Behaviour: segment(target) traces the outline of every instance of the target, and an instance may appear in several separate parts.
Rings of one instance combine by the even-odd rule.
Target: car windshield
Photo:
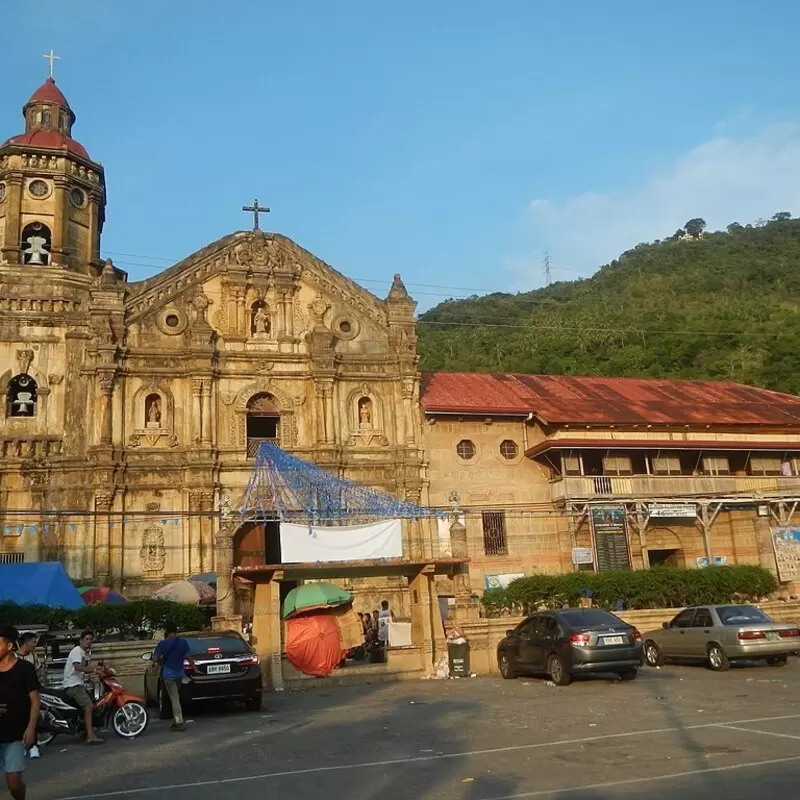
[[[773,621],[756,607],[745,605],[738,606],[721,606],[716,609],[721,621],[725,625],[744,625],[766,623],[770,623]]]
[[[618,618],[611,614],[600,609],[583,609],[560,612],[559,617],[572,628],[593,627],[624,624]]]
[[[190,653],[205,653],[210,649],[218,649],[222,651],[236,651],[240,652],[249,650],[241,638],[229,636],[225,637],[217,636],[206,636],[197,638],[186,638],[190,648]]]

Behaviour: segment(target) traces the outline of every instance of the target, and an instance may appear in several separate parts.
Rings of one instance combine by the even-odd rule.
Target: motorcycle
[[[110,725],[118,736],[127,739],[132,739],[144,732],[148,723],[148,716],[143,700],[127,691],[115,678],[113,670],[100,668],[97,675],[101,685],[100,697],[93,704],[93,722],[96,728],[107,729]],[[83,712],[70,702],[62,689],[43,689],[40,693],[40,709],[37,730],[37,745],[41,746],[49,743],[59,734],[83,735],[85,731]]]

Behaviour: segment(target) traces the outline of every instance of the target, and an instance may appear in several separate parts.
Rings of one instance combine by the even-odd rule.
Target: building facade
[[[588,569],[641,568],[661,564],[695,568],[711,564],[762,564],[790,585],[800,577],[792,529],[800,499],[800,399],[748,386],[706,381],[589,378],[500,374],[439,373],[423,375],[422,402],[424,437],[429,463],[429,502],[436,506],[456,506],[467,526],[472,590],[500,585],[522,574]]]
[[[129,283],[126,274],[99,256],[106,201],[103,169],[71,135],[76,115],[50,78],[23,108],[25,131],[0,145],[0,389],[5,405],[0,426],[0,556],[5,560],[62,559],[73,578],[112,586],[136,597],[172,579],[249,562],[280,562],[275,533],[266,525],[219,526],[219,509],[234,509],[251,474],[259,442],[269,440],[342,476],[419,501],[424,483],[414,307],[398,275],[384,300],[372,295],[285,237],[254,230],[227,235],[149,280]]]

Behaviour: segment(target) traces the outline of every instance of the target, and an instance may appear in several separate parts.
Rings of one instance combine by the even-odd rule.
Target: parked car
[[[605,610],[589,608],[585,609],[564,609],[540,612],[528,617],[514,629],[509,631],[498,647],[497,654],[499,670],[504,678],[511,679],[522,673],[548,675],[554,683],[560,686],[569,685],[574,675],[594,673],[615,673],[623,680],[635,679],[642,660],[641,635],[637,629]]]
[[[771,666],[784,666],[789,655],[800,649],[800,630],[796,624],[775,622],[755,606],[729,604],[687,607],[659,630],[650,631],[645,635],[644,650],[646,663],[653,667],[662,666],[665,660],[706,662],[712,670],[720,671],[727,670],[733,660],[765,659]]]
[[[190,650],[184,662],[185,675],[189,680],[180,687],[179,693],[182,705],[186,711],[193,702],[211,700],[243,701],[248,710],[260,710],[262,698],[262,679],[258,655],[236,631],[220,632],[199,632],[178,634],[188,642]],[[160,676],[161,666],[154,661],[152,652],[147,652],[141,657],[150,662],[145,670],[144,681],[145,703],[156,705],[161,719],[169,719],[172,715],[171,703]]]

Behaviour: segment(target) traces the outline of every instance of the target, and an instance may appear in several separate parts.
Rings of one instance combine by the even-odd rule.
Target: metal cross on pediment
[[[246,212],[253,212],[254,222],[253,230],[260,230],[259,213],[270,213],[270,208],[259,206],[259,202],[256,198],[252,206],[243,206],[242,210]]]
[[[47,59],[49,62],[49,77],[52,79],[54,76],[54,60],[60,60],[61,57],[55,55],[52,47],[48,54],[43,54],[43,58]]]

